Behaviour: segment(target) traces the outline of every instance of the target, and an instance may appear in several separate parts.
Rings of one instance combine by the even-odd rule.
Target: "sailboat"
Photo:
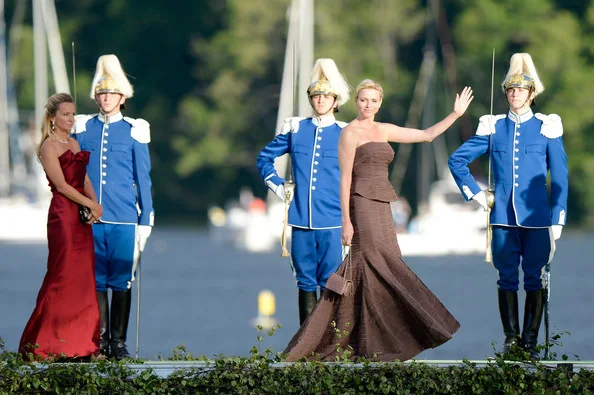
[[[447,150],[443,140],[437,140],[431,145],[421,145],[422,153],[419,166],[421,175],[419,196],[421,201],[419,213],[411,222],[406,232],[397,233],[401,250],[404,256],[423,255],[479,254],[485,251],[486,215],[477,204],[466,204],[448,171],[438,167],[439,179],[430,184],[430,165],[444,166],[447,161]],[[313,0],[292,0],[289,12],[289,26],[277,123],[277,131],[285,118],[297,115],[310,116],[310,107],[305,93],[308,81],[306,79],[313,63]],[[209,213],[212,231],[217,239],[234,242],[237,247],[253,252],[269,252],[279,247],[285,205],[269,190],[265,211],[261,205],[251,212],[245,205],[236,205],[225,210],[215,207]],[[418,128],[422,114],[424,127],[434,118],[426,99],[435,97],[434,92],[430,92],[434,77],[437,58],[434,45],[427,45],[406,126]],[[412,144],[402,144],[398,149],[393,166],[391,181],[398,193],[400,191]],[[435,43],[436,25],[434,14],[439,10],[429,7],[427,22],[427,42]],[[289,174],[288,159],[286,155],[274,163],[279,174]],[[298,93],[298,110],[294,112],[295,76],[299,76]],[[392,205],[394,213],[399,203],[395,201]]]
[[[47,215],[51,197],[49,187],[41,166],[36,159],[33,139],[26,139],[19,126],[18,114],[14,92],[11,88],[11,81],[6,54],[12,52],[6,50],[7,37],[4,13],[4,1],[0,0],[0,241],[21,242],[46,242],[46,233]],[[56,92],[70,92],[61,42],[54,0],[33,0],[35,77],[35,118],[34,125],[41,125],[44,113],[44,106],[48,97],[48,65],[47,59],[48,47]],[[26,2],[18,2],[16,7],[25,7]],[[39,133],[32,131],[36,141]],[[24,15],[24,8],[19,14]]]
[[[416,145],[420,150],[417,168],[417,199],[419,203],[418,214],[409,222],[406,230],[398,233],[398,240],[403,256],[421,255],[425,256],[479,254],[484,253],[486,245],[486,214],[476,202],[467,203],[462,196],[447,167],[448,151],[445,142],[445,136],[440,136],[430,144]],[[426,26],[426,42],[420,70],[405,126],[425,128],[435,123],[435,90],[437,58],[437,43],[440,43],[447,73],[449,90],[453,92],[458,91],[457,87],[454,51],[449,38],[449,33],[443,7],[435,1],[430,1],[427,11]],[[397,193],[400,193],[413,144],[399,145],[391,173],[391,181]],[[430,182],[432,170],[437,173],[437,180]],[[487,186],[479,184],[483,190]],[[468,120],[463,118],[460,122]]]
[[[209,210],[210,232],[214,239],[219,241],[232,242],[239,248],[252,252],[269,252],[279,247],[283,226],[285,204],[273,192],[269,191],[265,202],[252,196],[250,191],[240,191],[239,203],[225,209],[213,207]],[[289,9],[289,25],[285,53],[278,113],[277,112],[276,132],[280,131],[284,120],[293,116],[311,116],[311,110],[306,92],[309,82],[309,74],[313,65],[314,32],[313,19],[313,0],[292,0]],[[288,180],[291,172],[288,153],[275,160],[275,169]]]

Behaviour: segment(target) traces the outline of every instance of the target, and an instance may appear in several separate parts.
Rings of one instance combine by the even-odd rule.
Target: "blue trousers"
[[[94,242],[96,261],[96,290],[100,292],[105,292],[110,288],[114,291],[125,291],[130,289],[135,267],[136,226],[132,225],[125,225],[100,223],[93,225]]]
[[[324,287],[329,276],[337,270],[341,263],[342,257],[341,228],[317,230],[304,229],[293,227],[291,240],[291,262],[296,279],[298,288],[309,292],[316,291],[318,287]]]
[[[499,274],[497,285],[501,291],[519,291],[519,269],[520,263],[524,274],[524,291],[534,291],[542,289],[544,285],[544,269],[550,258],[551,248],[551,236],[548,228],[531,228],[515,227],[493,226],[492,243],[493,263]]]

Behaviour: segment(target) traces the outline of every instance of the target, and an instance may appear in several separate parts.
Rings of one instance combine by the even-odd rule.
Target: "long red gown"
[[[36,360],[53,357],[84,357],[97,353],[99,349],[99,311],[95,286],[95,262],[92,226],[81,223],[78,217],[78,205],[58,192],[50,180],[49,184],[53,195],[49,209],[47,227],[48,251],[47,271],[37,298],[36,306],[25,328],[18,349],[27,361],[32,357]],[[58,158],[66,181],[83,194],[86,169],[89,158],[89,151],[82,151],[75,154],[69,149]]]

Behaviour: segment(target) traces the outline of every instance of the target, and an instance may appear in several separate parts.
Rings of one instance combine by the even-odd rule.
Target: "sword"
[[[76,74],[75,53],[75,44],[73,40],[71,44],[72,48],[72,58],[73,78],[73,96],[75,107],[76,110],[77,98],[77,93],[76,78]]]
[[[292,173],[292,163],[290,153],[287,153],[288,157],[287,164],[288,180],[284,182],[285,202],[285,213],[281,238],[281,257],[286,257],[291,256],[286,246],[286,242],[288,231],[288,214],[290,206],[294,196],[295,182],[294,184]],[[292,62],[293,60],[292,81],[292,98],[293,116],[295,113],[295,94],[296,72],[296,43],[293,41],[293,55]]]
[[[550,354],[550,336],[549,313],[549,303],[551,291],[550,290],[551,275],[550,274],[550,262],[545,265],[545,295],[544,293],[545,301],[544,321],[545,331],[545,360],[548,360],[550,357],[549,352]]]
[[[556,251],[556,244],[552,230],[549,231],[551,242],[551,250],[547,264],[546,263],[545,268],[544,299],[544,315],[545,337],[545,359],[550,359],[550,314],[549,305],[551,293],[551,284],[550,263],[551,263]]]
[[[488,186],[485,192],[487,201],[487,233],[486,248],[485,261],[489,263],[493,263],[491,246],[492,238],[492,229],[490,221],[491,210],[495,203],[494,192],[494,187],[492,177],[492,154],[491,150],[492,136],[490,132],[488,145],[489,143],[488,176]],[[490,97],[490,122],[492,122],[493,110],[494,79],[495,49],[493,49],[492,58],[491,88]]]
[[[137,298],[136,321],[136,339],[135,358],[138,359],[139,357],[139,340],[140,318],[140,312],[141,290],[141,258],[142,252],[140,251],[140,247],[137,242],[138,254],[136,271],[137,273]]]

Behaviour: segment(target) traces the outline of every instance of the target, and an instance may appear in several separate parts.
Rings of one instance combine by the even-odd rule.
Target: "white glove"
[[[563,230],[563,226],[561,225],[552,225],[551,227],[554,239],[554,240],[558,240],[561,236],[562,230]]]
[[[277,185],[272,182],[273,181],[267,180],[269,181],[266,181],[267,186],[284,202],[286,197],[285,194],[285,189],[284,184]]]
[[[472,198],[472,200],[474,200],[480,204],[483,208],[485,212],[486,211],[488,210],[487,199],[486,195],[484,191],[480,191],[479,193],[475,194]]]
[[[284,202],[286,199],[285,191],[285,187],[284,184],[280,184],[275,188],[274,193]]]
[[[144,249],[147,241],[152,231],[152,227],[147,225],[139,225],[137,229],[137,240],[140,252],[143,252]]]

